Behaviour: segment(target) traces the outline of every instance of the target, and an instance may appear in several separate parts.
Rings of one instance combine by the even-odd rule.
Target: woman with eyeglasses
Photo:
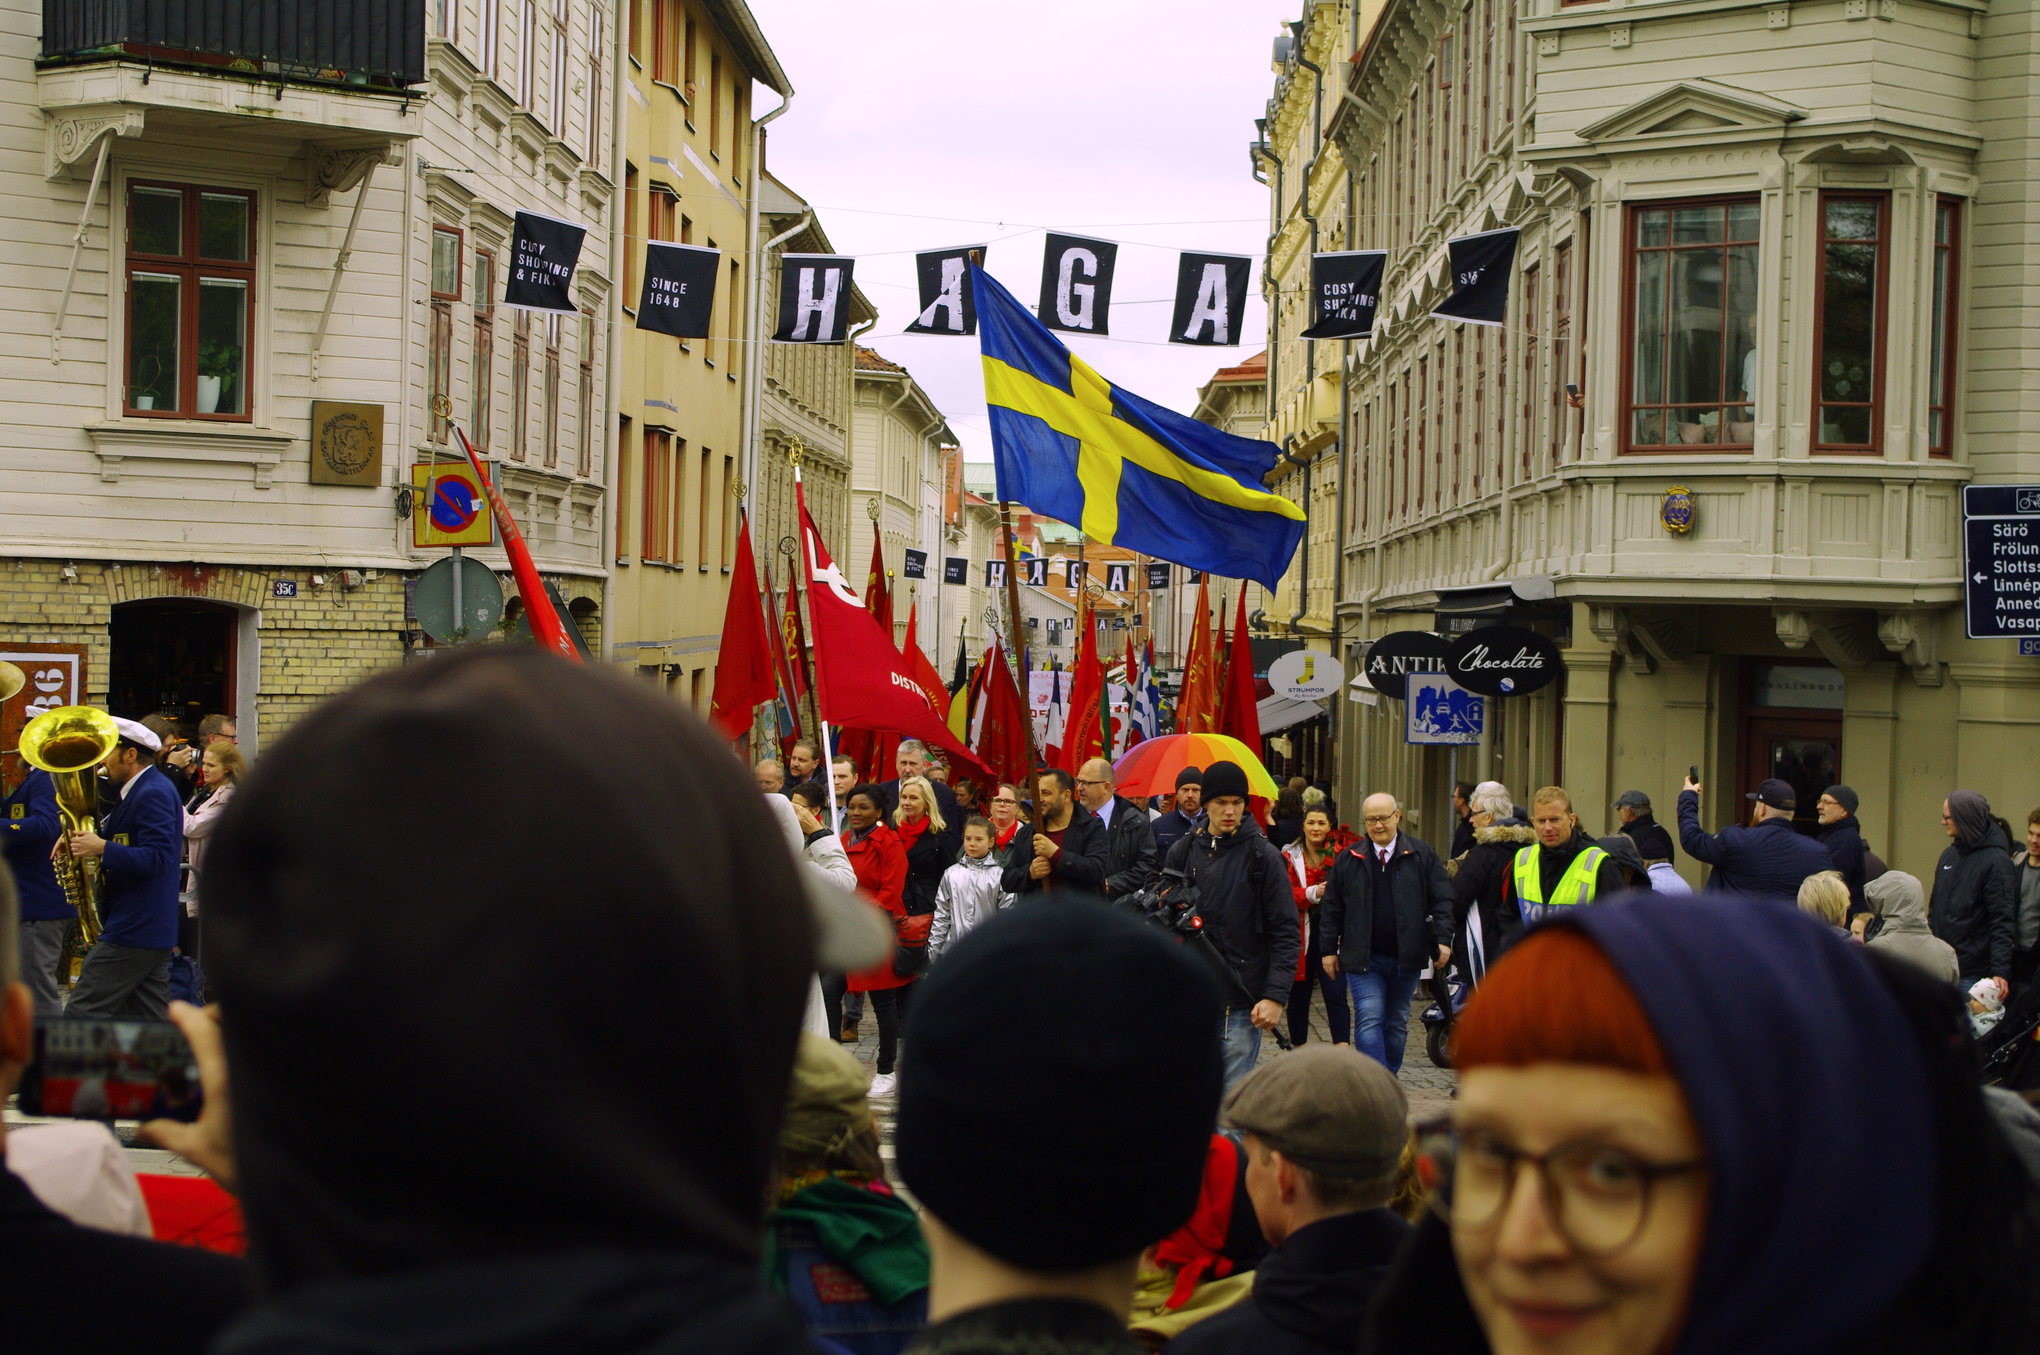
[[[1012,783],[1000,783],[995,786],[990,802],[988,817],[994,829],[992,857],[1002,866],[1007,862],[1006,854],[1018,829],[1024,820],[1021,792],[1018,786]]]
[[[1461,1074],[1445,1178],[1378,1302],[1364,1349],[1379,1355],[1970,1355],[2034,1351],[2040,1330],[2040,1195],[1975,1082],[1957,995],[1928,976],[1864,951],[1785,902],[1706,894],[1674,905],[1649,896],[1597,904],[1535,927],[1494,967],[1460,1019],[1453,1053]]]

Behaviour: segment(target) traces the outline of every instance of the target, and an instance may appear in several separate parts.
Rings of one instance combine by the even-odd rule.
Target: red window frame
[[[1889,193],[1824,189],[1820,195],[1819,208],[1821,255],[1818,277],[1813,335],[1815,349],[1814,376],[1811,384],[1813,452],[1820,455],[1878,456],[1883,450],[1884,381],[1888,357],[1888,283],[1892,217]],[[1825,263],[1829,244],[1860,244],[1860,241],[1830,240],[1827,234],[1828,205],[1840,201],[1873,203],[1877,209],[1877,235],[1872,245],[1875,257],[1871,342],[1873,347],[1868,401],[1824,400],[1821,376],[1827,361],[1825,328],[1829,271]],[[1842,443],[1821,441],[1823,408],[1867,408],[1870,420],[1868,443]]]
[[[1718,196],[1654,200],[1631,204],[1625,214],[1623,244],[1623,339],[1619,444],[1622,455],[1639,456],[1714,453],[1741,455],[1753,453],[1754,442],[1677,443],[1639,444],[1634,441],[1636,404],[1634,390],[1637,349],[1637,318],[1635,296],[1638,255],[1643,252],[1673,253],[1706,249],[1724,250],[1732,245],[1761,244],[1761,212],[1757,236],[1750,240],[1724,240],[1705,245],[1640,247],[1636,244],[1640,214],[1650,211],[1673,211],[1685,207],[1731,208],[1740,205],[1762,207],[1759,197],[1747,193]],[[1724,352],[1721,408],[1737,403],[1727,399],[1728,360]],[[1687,406],[1659,403],[1642,407],[1669,410]],[[1752,395],[1750,422],[1754,423],[1759,404]],[[1724,323],[1723,344],[1729,342],[1729,327]],[[1729,233],[1724,215],[1724,238]]]
[[[1935,272],[1933,363],[1939,370],[1938,388],[1930,391],[1929,430],[1929,456],[1939,459],[1952,459],[1958,368],[1963,199],[1944,196],[1937,198],[1934,252]],[[1939,415],[1938,430],[1933,416]]]
[[[255,357],[257,266],[259,250],[259,200],[256,191],[152,179],[132,179],[127,186],[127,223],[121,401],[125,416],[247,423],[253,420]],[[180,280],[178,336],[177,408],[144,410],[134,407],[131,384],[133,335],[132,282],[136,272],[177,275]],[[199,287],[202,276],[244,282],[247,303],[240,379],[242,412],[205,414],[197,411]],[[133,214],[134,189],[174,190],[183,194],[180,240],[187,248],[176,257],[141,253],[133,248]],[[199,252],[199,208],[204,194],[236,196],[248,201],[246,260],[220,261],[203,258]]]

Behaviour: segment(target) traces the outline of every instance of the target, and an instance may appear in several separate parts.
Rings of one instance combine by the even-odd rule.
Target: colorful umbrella
[[[1178,773],[1186,766],[1206,767],[1217,761],[1233,761],[1246,772],[1251,798],[1272,803],[1279,789],[1259,758],[1239,740],[1223,735],[1204,733],[1169,734],[1144,740],[1121,756],[1114,765],[1117,793],[1130,798],[1173,793]]]

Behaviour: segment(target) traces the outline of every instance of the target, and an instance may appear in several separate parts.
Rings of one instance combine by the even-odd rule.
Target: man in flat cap
[[[1380,1063],[1347,1047],[1311,1043],[1262,1066],[1236,1085],[1222,1108],[1221,1124],[1241,1132],[1249,1156],[1245,1183],[1263,1234],[1274,1250],[1257,1265],[1251,1297],[1187,1329],[1168,1344],[1170,1355],[1340,1355],[1356,1350],[1367,1308],[1410,1226],[1388,1207],[1407,1134],[1407,1102],[1397,1079]]]
[[[182,805],[170,781],[153,764],[162,741],[140,722],[116,717],[120,740],[101,765],[119,800],[94,832],[73,833],[70,848],[80,858],[98,858],[101,882],[100,907],[104,930],[85,958],[65,1014],[77,1017],[165,1020],[170,996],[168,962],[177,941],[179,876],[183,839]]]

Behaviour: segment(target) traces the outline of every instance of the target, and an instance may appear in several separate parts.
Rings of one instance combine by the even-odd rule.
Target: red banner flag
[[[1226,672],[1224,696],[1217,732],[1237,739],[1258,756],[1261,752],[1261,736],[1258,717],[1258,698],[1242,583],[1239,593]]]
[[[1217,733],[1216,722],[1218,695],[1209,613],[1208,583],[1200,579],[1197,603],[1190,640],[1185,657],[1185,666],[1176,714],[1176,733]]]
[[[978,759],[992,771],[995,781],[1025,786],[1032,759],[1030,716],[1003,651],[995,640],[982,666],[981,692],[973,721],[973,740]]]
[[[524,538],[508,505],[490,479],[481,460],[458,423],[452,427],[492,511],[532,633],[539,646],[580,664],[581,655],[544,587]]]
[[[773,642],[764,617],[746,515],[740,514],[740,531],[715,672],[710,722],[729,739],[739,738],[750,728],[756,705],[773,699],[777,691],[773,662]]]
[[[801,619],[797,586],[798,569],[789,570],[789,577],[782,619],[783,646],[793,685],[792,695],[797,700],[806,697],[808,686],[805,670],[805,652],[807,648]]]
[[[933,709],[946,726],[949,706],[948,690],[939,673],[920,646],[917,635],[918,602],[911,605],[901,655],[909,675],[925,689]]]
[[[886,731],[922,740],[950,753],[953,765],[987,778],[991,774],[965,744],[945,724],[946,706],[907,670],[902,657],[830,557],[805,507],[803,491],[797,489],[814,649],[818,712],[823,720],[855,728]]]
[[[1104,672],[1097,650],[1094,617],[1085,610],[1079,619],[1078,654],[1071,680],[1069,700],[1059,765],[1076,775],[1090,759],[1109,756],[1109,713]]]

